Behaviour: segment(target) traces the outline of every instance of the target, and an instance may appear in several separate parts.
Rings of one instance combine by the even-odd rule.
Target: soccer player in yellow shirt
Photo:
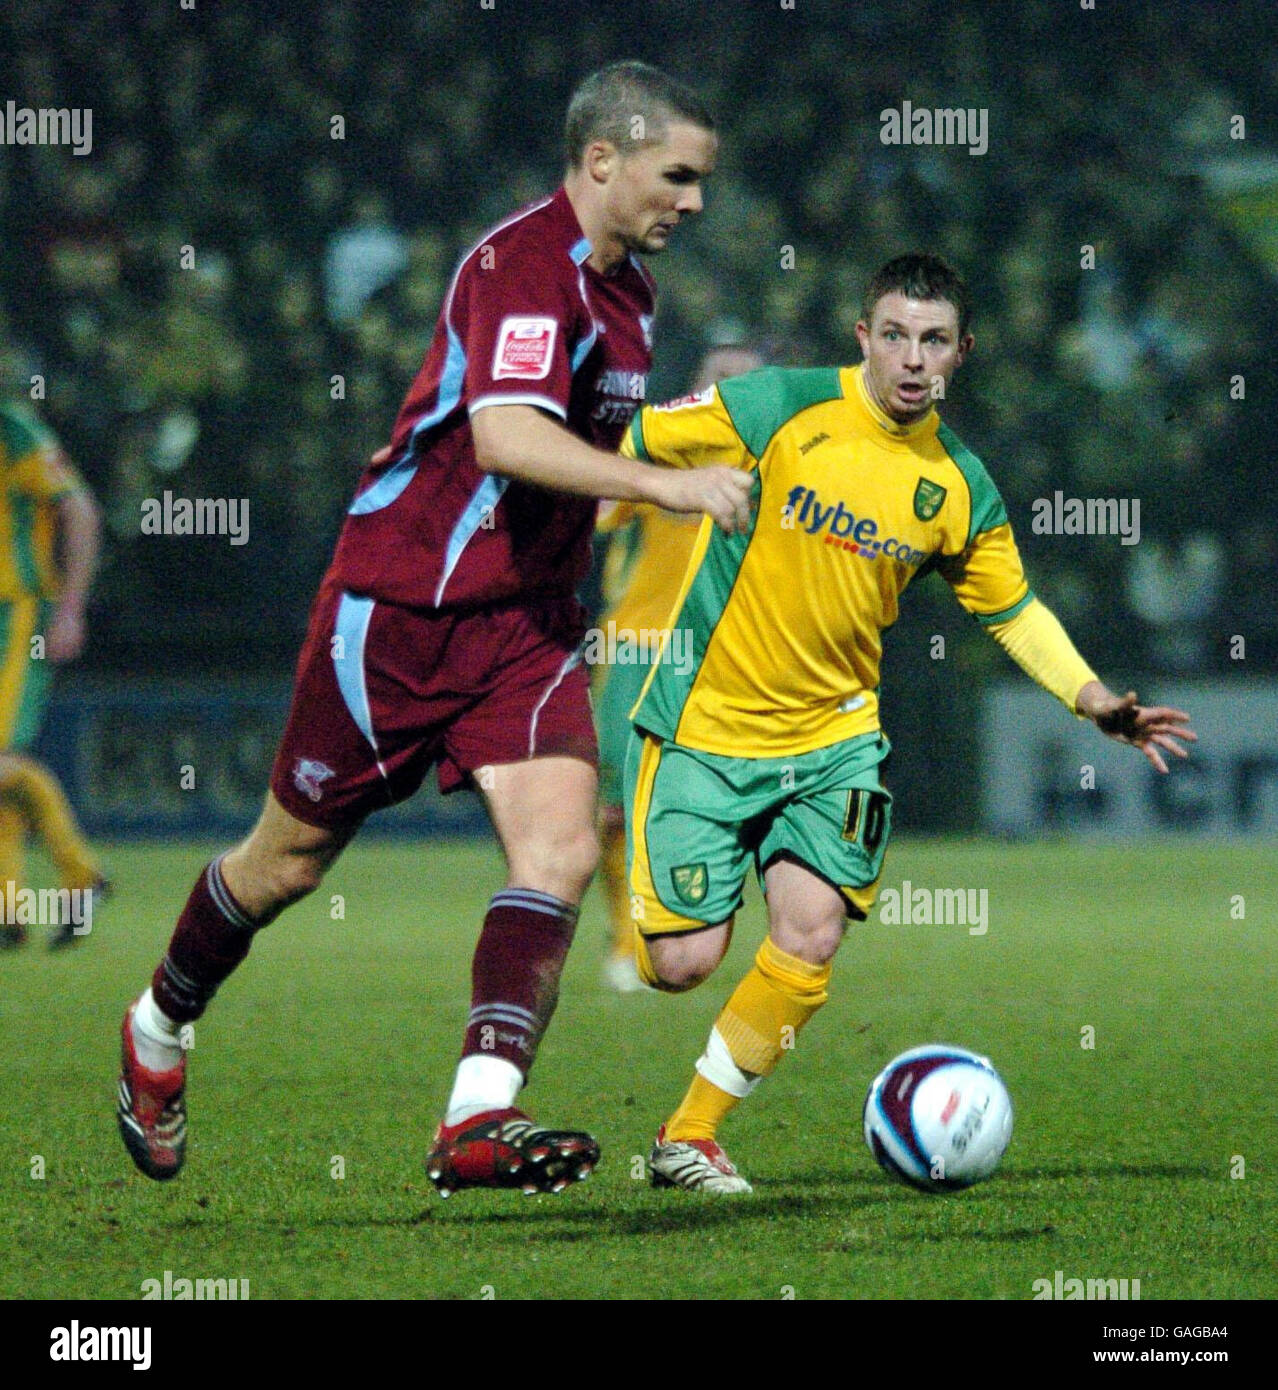
[[[596,530],[610,536],[603,574],[604,609],[597,623],[607,651],[611,647],[616,659],[597,666],[592,696],[600,751],[600,874],[612,927],[612,947],[603,971],[606,984],[621,993],[642,989],[635,962],[634,931],[626,872],[626,851],[622,785],[626,749],[630,734],[629,714],[647,677],[653,637],[664,628],[699,531],[700,516],[670,512],[650,504],[612,502],[601,504]],[[705,352],[691,387],[699,392],[716,381],[760,369],[765,361],[757,351],[745,345],[722,345]]]
[[[50,433],[24,406],[0,402],[0,903],[9,903],[21,885],[25,835],[31,829],[45,842],[65,889],[91,889],[103,883],[100,869],[80,833],[62,788],[50,771],[25,751],[38,734],[50,683],[50,667],[78,657],[85,641],[85,607],[98,552],[98,507]],[[0,947],[20,946],[27,938],[24,923],[4,920],[6,909],[0,906]],[[67,921],[51,936],[51,946],[69,945],[79,939]]]
[[[659,990],[685,991],[708,979],[726,952],[746,873],[752,861],[767,896],[769,935],[719,1015],[684,1100],[659,1130],[648,1161],[655,1184],[725,1193],[751,1190],[715,1139],[719,1123],[775,1066],[826,999],[832,962],[849,918],[864,921],[875,899],[891,825],[891,799],[878,774],[889,747],[878,718],[881,633],[895,621],[902,591],[920,574],[936,568],[960,602],[1030,676],[1105,734],[1138,747],[1159,772],[1196,737],[1179,709],[1140,706],[1133,692],[1120,697],[1104,687],[1027,583],[1001,497],[982,463],[939,419],[934,404],[973,347],[968,293],[957,273],[937,256],[912,254],[888,262],[867,285],[857,334],[864,360],[858,367],[762,370],[635,416],[622,447],[628,455],[675,467],[728,463],[754,474],[754,513],[750,530],[730,537],[703,523],[668,628],[691,642],[691,662],[655,661],[635,708],[626,771],[628,855],[640,976]]]

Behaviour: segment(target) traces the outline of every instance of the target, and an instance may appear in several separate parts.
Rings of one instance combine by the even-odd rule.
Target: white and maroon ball
[[[987,1058],[958,1047],[935,1044],[914,1048],[895,1058],[874,1080],[867,1095],[863,1112],[864,1134],[873,1155],[886,1172],[924,1191],[937,1192],[964,1189],[992,1175],[1010,1142],[1013,1123],[1012,1103],[1005,1085]]]

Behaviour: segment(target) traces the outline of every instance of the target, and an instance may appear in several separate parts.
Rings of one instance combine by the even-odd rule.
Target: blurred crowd
[[[877,264],[905,249],[938,249],[966,272],[975,294],[978,348],[945,414],[997,478],[1037,584],[1098,667],[1185,674],[1229,669],[1231,635],[1246,634],[1249,669],[1278,668],[1275,606],[1264,596],[1278,565],[1278,495],[1269,483],[1262,410],[1274,387],[1267,337],[1278,306],[1278,251],[1272,242],[1278,142],[1263,113],[1278,111],[1278,13],[1271,5],[1172,3],[1102,13],[1044,0],[882,5],[638,2],[607,18],[584,3],[443,0],[407,5],[334,0],[306,7],[115,0],[14,0],[0,16],[0,92],[26,106],[92,107],[93,151],[0,146],[0,350],[6,391],[46,385],[41,408],[104,502],[111,541],[95,612],[91,660],[110,665],[241,669],[249,644],[265,669],[286,669],[361,463],[382,444],[427,343],[456,257],[486,225],[553,187],[561,170],[560,125],[569,91],[586,72],[619,56],[641,56],[695,80],[721,118],[724,146],[704,217],[652,265],[662,286],[654,395],[678,393],[710,336],[747,335],[784,363],[854,360],[860,286]],[[251,498],[251,544],[140,537],[139,502],[168,488],[181,495]],[[1141,542],[1031,534],[1031,503],[1054,494],[1140,498]],[[880,111],[912,106],[988,108],[989,152],[880,143]],[[921,623],[949,602],[943,592],[923,600]]]

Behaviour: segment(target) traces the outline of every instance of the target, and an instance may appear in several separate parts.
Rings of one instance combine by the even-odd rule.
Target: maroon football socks
[[[218,988],[248,954],[255,931],[266,922],[252,920],[229,892],[221,872],[222,856],[210,863],[197,881],[180,916],[164,960],[158,965],[152,980],[152,995],[160,1011],[175,1023],[186,1023],[199,1018]]]
[[[526,1075],[557,1002],[559,978],[575,930],[578,908],[549,894],[526,888],[509,888],[493,895],[474,956],[472,972],[472,999],[462,1056],[479,1055],[504,1058]]]

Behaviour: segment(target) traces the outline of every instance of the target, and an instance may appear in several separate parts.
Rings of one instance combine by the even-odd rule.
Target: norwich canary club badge
[[[691,905],[697,905],[705,898],[708,886],[708,874],[704,863],[687,865],[674,867],[671,872],[675,891],[682,900]]]
[[[937,514],[947,495],[947,489],[925,478],[920,478],[915,491],[913,502],[915,515],[921,520],[929,521]]]

